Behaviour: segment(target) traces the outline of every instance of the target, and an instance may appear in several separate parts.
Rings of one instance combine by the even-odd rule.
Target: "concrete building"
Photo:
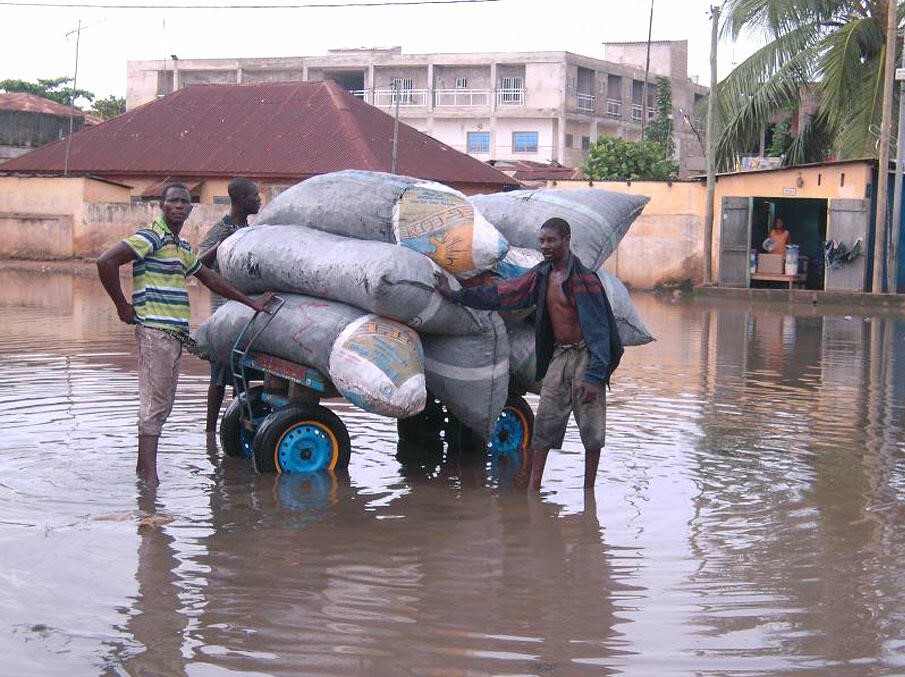
[[[72,114],[71,127],[74,132],[89,124],[98,123],[98,119],[83,112],[30,93],[16,92],[0,92],[0,163],[24,154],[41,145],[62,139],[70,132],[70,114]]]
[[[127,110],[191,84],[331,80],[373,105],[395,115],[397,110],[401,120],[447,145],[483,161],[531,161],[577,167],[586,158],[589,147],[602,134],[635,140],[641,137],[642,122],[654,116],[656,76],[668,76],[672,87],[674,129],[678,156],[683,176],[705,170],[699,132],[693,129],[695,104],[708,90],[689,79],[687,72],[687,41],[660,41],[650,43],[649,73],[645,87],[646,42],[606,44],[606,61],[567,52],[452,53],[408,55],[399,48],[329,50],[327,55],[278,58],[209,59],[173,59],[127,62]]]

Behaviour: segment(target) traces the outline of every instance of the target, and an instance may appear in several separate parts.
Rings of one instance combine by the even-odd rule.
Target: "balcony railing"
[[[371,101],[370,90],[348,90],[352,95],[363,100],[368,103],[372,102]]]
[[[497,89],[497,104],[505,106],[516,105],[521,106],[525,106],[525,94],[524,89]]]
[[[617,118],[622,118],[622,103],[620,100],[607,98],[606,101],[606,115],[610,117]]]
[[[585,93],[577,93],[577,110],[580,112],[586,112],[593,113],[596,108],[596,98],[594,95]]]
[[[404,89],[400,90],[388,89],[378,89],[374,91],[374,98],[373,105],[383,108],[393,107],[397,105],[397,98],[399,107],[427,107],[429,100],[429,90],[425,89]]]
[[[463,107],[488,106],[490,99],[490,91],[481,89],[435,89],[434,94],[435,107]]]

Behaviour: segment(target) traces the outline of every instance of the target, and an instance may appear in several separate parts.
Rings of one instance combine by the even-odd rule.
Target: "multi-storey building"
[[[603,135],[640,139],[643,125],[654,117],[655,78],[662,75],[671,79],[674,133],[682,174],[703,172],[704,165],[699,126],[695,124],[695,104],[708,90],[688,78],[686,41],[646,43],[607,43],[605,61],[567,52],[455,53],[404,55],[400,48],[331,50],[324,56],[224,59],[171,59],[128,62],[127,105],[128,110],[187,85],[208,83],[245,83],[331,80],[408,124],[450,146],[482,160],[530,160],[576,167],[586,158],[591,143]]]

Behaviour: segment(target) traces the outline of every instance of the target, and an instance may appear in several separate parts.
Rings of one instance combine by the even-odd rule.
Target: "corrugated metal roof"
[[[31,93],[15,92],[0,92],[0,111],[17,111],[39,113],[68,117],[70,112],[69,107]],[[84,117],[85,113],[76,107],[73,117]]]
[[[298,179],[344,169],[391,171],[394,118],[357,98],[330,81],[223,85],[192,85],[71,136],[69,172],[119,176],[140,175],[186,176],[195,178],[245,176],[252,178]],[[501,172],[400,122],[396,173],[448,183],[476,183],[513,187],[519,184]],[[61,173],[64,161],[65,141],[46,145],[3,164],[2,172]]]

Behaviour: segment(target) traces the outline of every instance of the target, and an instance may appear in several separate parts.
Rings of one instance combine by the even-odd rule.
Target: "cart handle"
[[[285,304],[285,299],[280,296],[274,295],[270,300],[265,308],[264,312],[268,315],[267,319],[257,328],[243,349],[239,347],[249,330],[253,325],[262,311],[256,311],[248,321],[239,334],[236,339],[233,346],[233,353],[237,352],[244,354],[248,352],[254,343],[269,325],[277,313]]]

